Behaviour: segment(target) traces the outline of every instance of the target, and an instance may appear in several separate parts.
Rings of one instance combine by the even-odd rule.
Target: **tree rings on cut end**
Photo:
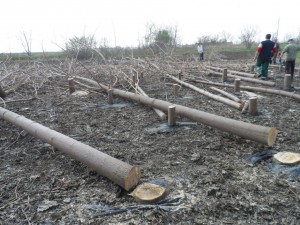
[[[278,162],[284,164],[296,164],[300,163],[300,154],[296,153],[288,152],[279,152],[273,156],[273,159]]]
[[[155,184],[149,183],[144,183],[140,185],[136,187],[136,188],[131,194],[138,202],[143,203],[153,203],[162,200],[166,195],[166,189],[163,187]]]

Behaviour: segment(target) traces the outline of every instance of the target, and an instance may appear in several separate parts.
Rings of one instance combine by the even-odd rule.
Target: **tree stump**
[[[172,105],[168,107],[168,125],[171,126],[175,126],[176,124],[176,106]]]
[[[234,92],[240,92],[240,81],[242,80],[238,79],[235,79],[234,82]]]
[[[249,111],[250,115],[255,116],[259,115],[258,114],[257,103],[257,97],[252,97],[250,98],[249,99]]]
[[[291,76],[290,74],[285,74],[284,80],[284,84],[283,88],[285,91],[289,91],[291,89],[291,85],[292,81]]]
[[[224,83],[227,79],[227,69],[223,69],[222,80]]]
[[[107,93],[108,91],[108,104],[111,104],[109,105],[113,104],[113,93],[112,89],[108,89]]]
[[[72,78],[68,78],[69,89],[69,93],[71,94],[75,92],[76,90],[75,91],[75,86],[74,79]]]

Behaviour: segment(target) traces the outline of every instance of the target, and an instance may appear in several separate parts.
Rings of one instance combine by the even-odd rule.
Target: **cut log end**
[[[145,183],[140,185],[130,194],[136,199],[134,200],[136,200],[141,203],[153,203],[162,200],[166,195],[166,189],[163,187],[155,184],[149,183]]]
[[[291,165],[300,163],[300,154],[289,152],[279,152],[273,156],[273,160],[280,163],[285,164],[287,164]]]
[[[268,146],[273,146],[277,136],[278,132],[279,131],[275,128],[271,128],[269,133],[268,140]]]
[[[128,191],[132,190],[135,186],[136,187],[140,179],[141,174],[140,173],[140,168],[137,166],[133,166],[128,175],[125,179],[124,189]]]

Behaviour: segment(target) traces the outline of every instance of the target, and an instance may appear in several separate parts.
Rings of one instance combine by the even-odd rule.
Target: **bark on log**
[[[255,74],[248,73],[244,72],[229,70],[227,70],[227,73],[229,73],[233,75],[236,74],[236,75],[240,75],[249,77],[254,78],[255,76]],[[221,68],[210,66],[205,66],[208,68],[219,71],[223,71],[223,68]]]
[[[229,77],[231,77],[235,79],[240,79],[240,80],[249,82],[256,83],[268,86],[275,86],[276,84],[274,82],[266,81],[250,78],[242,77],[234,75],[228,74],[226,75]],[[218,72],[211,70],[207,70],[212,74],[222,76],[223,76],[223,73]]]
[[[165,120],[167,119],[167,115],[162,111],[156,108],[153,108],[153,109],[160,118],[161,120]],[[136,87],[139,92],[144,96],[148,97],[148,95],[141,89],[139,85],[136,86]]]
[[[273,94],[280,95],[293,98],[299,100],[300,100],[300,95],[292,92],[286,92],[286,91],[270,89],[258,87],[245,86],[241,86],[239,87],[243,90],[255,91],[269,93]],[[199,80],[192,80],[195,82],[211,85],[218,86],[234,88],[234,85],[227,84],[221,83],[210,82]]]
[[[272,147],[276,139],[277,133],[277,129],[273,127],[273,128],[257,125],[219,116],[176,104],[174,104],[161,100],[151,98],[117,89],[113,89],[114,94],[124,98],[130,100],[136,101],[146,105],[154,107],[166,112],[168,111],[168,107],[172,105],[176,106],[176,114],[204,124],[218,129],[224,131],[231,133],[249,140],[252,140]],[[97,86],[100,85],[96,82],[86,78],[76,77],[77,79],[84,80]],[[100,84],[101,88],[107,89],[106,85],[101,85]]]
[[[249,101],[246,101],[242,110],[242,114],[245,114],[247,112],[249,104]]]
[[[223,103],[231,106],[239,110],[242,110],[242,105],[239,103],[233,101],[229,99],[216,95],[215,95],[211,93],[201,89],[193,85],[187,83],[176,78],[175,77],[168,74],[164,74],[168,77],[172,79],[178,83],[182,84],[182,85],[192,89],[206,96]]]
[[[237,97],[227,92],[214,87],[210,87],[211,89],[216,91],[220,93],[234,101],[240,103],[242,102],[241,99],[240,99]]]
[[[69,137],[53,130],[40,124],[28,119],[22,116],[0,107],[0,118],[8,121],[26,131],[32,135],[53,146],[76,160],[80,161],[99,173],[99,174],[108,178],[128,191],[134,188],[138,184],[140,177],[140,171],[139,167],[130,165],[99,151],[98,150]]]
[[[1,85],[0,83],[0,96],[1,98],[5,98],[6,96],[6,94]]]

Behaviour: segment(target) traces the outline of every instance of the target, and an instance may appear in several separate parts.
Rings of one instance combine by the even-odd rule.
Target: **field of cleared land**
[[[299,165],[283,166],[271,159],[275,153],[285,151],[300,153],[300,99],[300,78],[297,70],[293,90],[284,91],[284,72],[277,66],[270,67],[270,80],[257,84],[255,76],[244,80],[246,74],[255,75],[251,70],[254,52],[233,53],[212,51],[205,55],[205,61],[199,62],[196,54],[189,53],[178,56],[127,57],[114,59],[97,59],[78,61],[61,58],[48,60],[8,60],[1,63],[2,70],[0,77],[1,86],[8,96],[0,102],[0,187],[0,224],[191,224],[298,224],[300,220],[299,193]],[[59,149],[34,136],[5,119],[10,111],[18,114],[98,150],[122,162],[139,167],[142,174],[138,184],[155,180],[163,183],[168,190],[167,196],[160,202],[149,204],[138,203],[128,192],[113,180],[101,175],[86,164],[73,159]],[[151,98],[163,101],[161,108],[166,116],[168,104],[177,105],[178,112],[175,126],[168,126],[168,120],[154,111],[153,106],[130,99],[127,94],[135,96],[142,91]],[[251,115],[249,110],[241,112],[246,102],[256,96],[258,115]],[[113,104],[108,104],[107,90],[98,84],[113,87]],[[237,97],[239,101],[232,100],[210,87],[214,87]],[[73,78],[76,92],[70,95],[68,78]],[[234,89],[234,79],[241,76],[240,91]],[[228,73],[227,81],[221,82],[224,67]],[[278,135],[271,134],[271,142],[268,133],[270,128],[276,128]],[[263,88],[259,91],[246,90],[243,86]],[[285,95],[272,93],[265,90],[281,90]],[[179,84],[178,94],[174,90],[174,84]],[[196,113],[191,115],[185,112],[187,108]],[[262,152],[261,158],[251,156]],[[230,104],[217,100],[225,98]],[[131,84],[134,78],[138,86]],[[111,168],[118,166],[112,163]]]

